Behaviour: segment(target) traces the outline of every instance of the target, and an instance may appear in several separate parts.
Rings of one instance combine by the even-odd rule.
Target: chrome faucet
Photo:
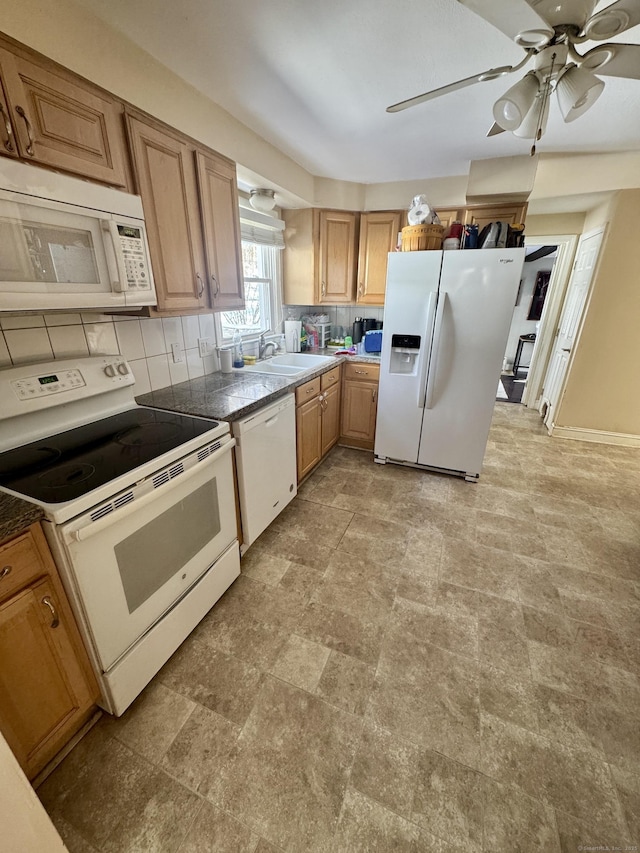
[[[259,361],[267,357],[266,354],[268,348],[271,347],[272,349],[271,356],[272,356],[279,351],[279,345],[274,341],[265,341],[264,333],[260,335],[258,353]]]

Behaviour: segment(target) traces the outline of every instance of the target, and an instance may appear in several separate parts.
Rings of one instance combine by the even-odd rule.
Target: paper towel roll
[[[285,320],[285,347],[287,352],[300,352],[300,343],[302,324],[300,320]]]

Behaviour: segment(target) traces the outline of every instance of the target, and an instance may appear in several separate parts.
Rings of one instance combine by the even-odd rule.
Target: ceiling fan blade
[[[585,68],[595,74],[601,76],[610,76],[634,79],[640,79],[640,44],[624,44],[612,43],[594,47],[584,55],[581,67]]]
[[[391,113],[401,111],[429,100],[434,99],[452,92],[472,85],[476,83],[494,79],[512,72],[517,66],[502,66],[469,77],[430,91],[387,107],[386,111]]]
[[[619,0],[592,16],[586,23],[584,33],[589,40],[601,40],[610,38],[640,24],[640,4],[635,0]]]
[[[486,135],[487,138],[506,132],[498,123],[494,122],[494,123],[489,130]]]
[[[526,48],[545,46],[554,35],[554,29],[524,0],[457,0],[463,5],[484,19],[517,43]],[[626,0],[627,3],[634,0]]]

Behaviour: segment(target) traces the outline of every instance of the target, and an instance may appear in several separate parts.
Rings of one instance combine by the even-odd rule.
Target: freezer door
[[[400,461],[417,463],[425,392],[438,290],[438,283],[443,253],[438,251],[389,253],[384,315],[384,326],[374,455]]]
[[[420,464],[478,475],[481,469],[494,407],[501,367],[524,261],[524,249],[444,252],[440,284],[440,292],[418,458]]]

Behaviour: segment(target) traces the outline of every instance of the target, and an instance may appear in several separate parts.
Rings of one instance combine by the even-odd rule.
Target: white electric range
[[[134,402],[132,370],[121,356],[97,356],[10,367],[0,371],[0,489],[41,506],[45,514],[43,525],[102,689],[102,707],[120,716],[234,580],[240,571],[231,449],[235,443],[228,424],[139,406]]]

